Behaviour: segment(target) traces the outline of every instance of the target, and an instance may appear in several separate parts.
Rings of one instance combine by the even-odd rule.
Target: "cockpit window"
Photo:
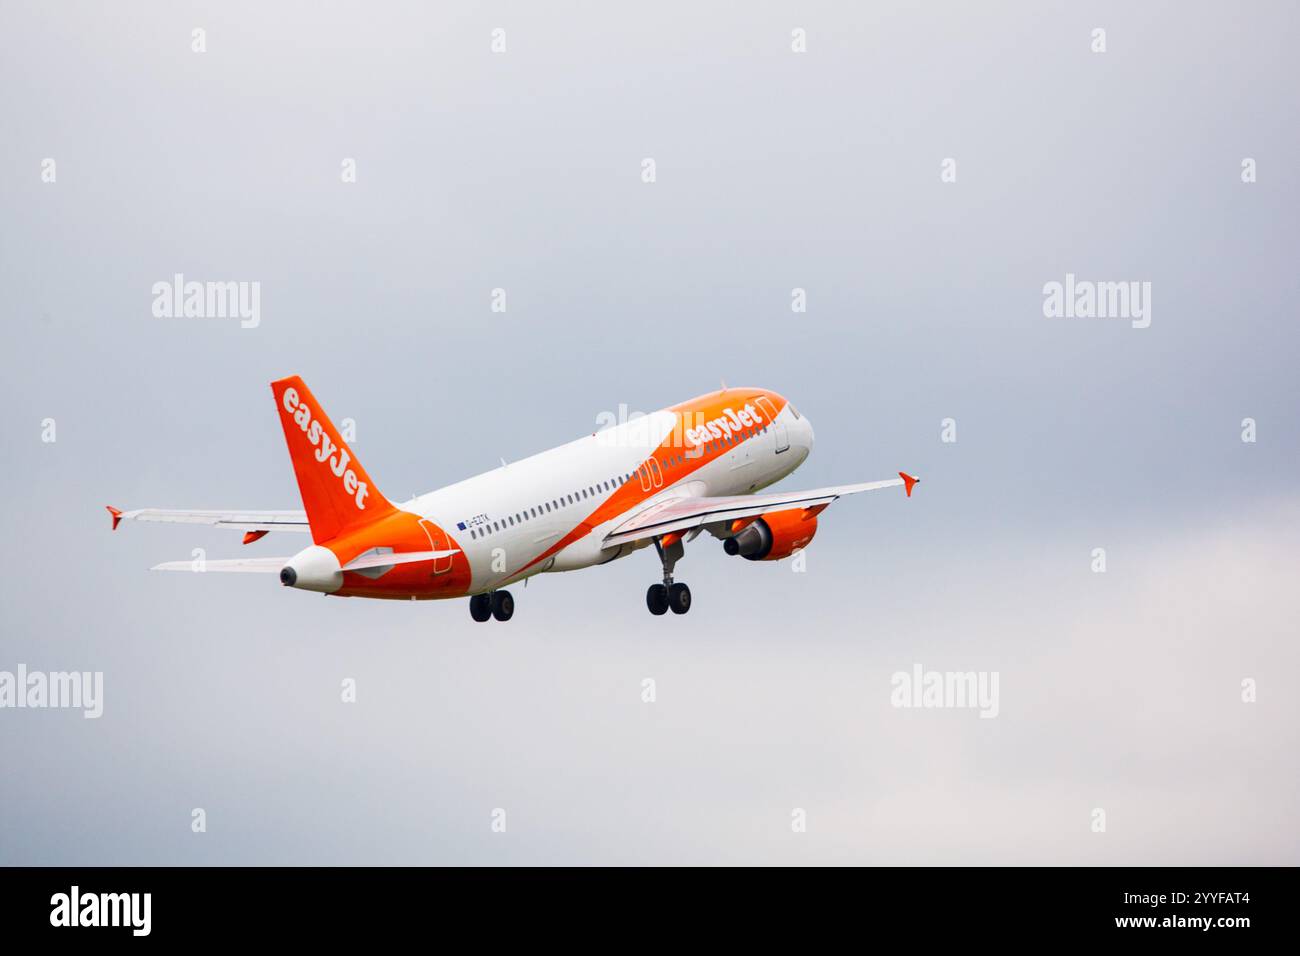
[[[788,404],[789,409],[796,420],[800,419],[801,416],[793,404]]]

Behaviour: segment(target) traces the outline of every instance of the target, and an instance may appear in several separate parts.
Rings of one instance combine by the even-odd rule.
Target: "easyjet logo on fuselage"
[[[693,445],[701,445],[711,440],[718,440],[761,423],[765,420],[752,403],[746,403],[739,412],[727,407],[721,415],[695,428],[688,429],[685,433],[686,440]]]
[[[341,479],[345,492],[354,497],[357,510],[365,510],[364,500],[369,492],[367,484],[359,480],[353,470],[347,467],[351,457],[346,448],[335,444],[327,433],[320,419],[313,416],[312,411],[306,403],[302,402],[295,388],[289,387],[284,390],[282,399],[284,410],[289,413],[316,449],[314,456],[317,462],[328,465],[331,472]]]

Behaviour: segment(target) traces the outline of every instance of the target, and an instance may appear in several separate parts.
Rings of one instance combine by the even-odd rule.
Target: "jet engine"
[[[728,555],[739,555],[749,560],[777,560],[787,558],[796,550],[806,547],[812,541],[817,529],[817,515],[809,509],[801,508],[767,513],[754,519],[741,519],[733,524],[734,535],[725,539],[723,544],[724,550]]]

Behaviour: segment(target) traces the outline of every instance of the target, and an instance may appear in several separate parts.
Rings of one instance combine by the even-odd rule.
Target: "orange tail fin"
[[[318,544],[386,516],[396,510],[374,484],[310,391],[298,376],[290,376],[271,383],[298,485],[314,542]]]

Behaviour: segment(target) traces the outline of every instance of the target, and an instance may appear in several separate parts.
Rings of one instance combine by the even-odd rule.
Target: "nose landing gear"
[[[685,614],[690,610],[692,599],[688,585],[673,580],[673,570],[677,561],[684,557],[684,547],[680,535],[670,534],[654,540],[655,546],[660,557],[663,569],[663,583],[651,585],[647,591],[646,600],[647,606],[651,614],[661,616],[671,609],[674,614]]]

